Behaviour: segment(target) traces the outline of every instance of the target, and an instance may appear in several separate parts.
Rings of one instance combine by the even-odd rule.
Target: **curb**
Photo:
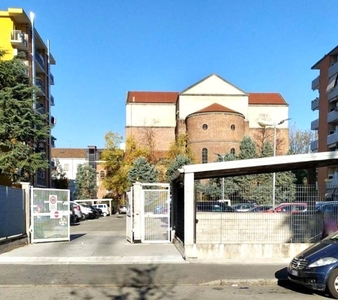
[[[229,286],[238,287],[241,285],[270,285],[277,284],[283,282],[288,282],[290,281],[286,278],[281,278],[279,279],[276,278],[272,279],[222,279],[198,284],[204,286],[212,285]]]

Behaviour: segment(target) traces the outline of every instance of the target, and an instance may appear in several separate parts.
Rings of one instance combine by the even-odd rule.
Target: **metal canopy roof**
[[[210,163],[189,165],[184,166],[176,172],[175,177],[177,179],[188,173],[194,173],[194,178],[199,179],[229,177],[243,175],[259,174],[264,173],[280,172],[293,170],[323,167],[327,166],[338,165],[338,151],[333,151],[329,152],[322,152],[318,153],[302,154],[281,156],[261,158]]]

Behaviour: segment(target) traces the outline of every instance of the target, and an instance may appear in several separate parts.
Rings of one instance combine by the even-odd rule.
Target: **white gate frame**
[[[39,188],[31,188],[30,202],[31,222],[30,227],[31,239],[31,243],[61,241],[70,240],[70,190]],[[39,210],[35,201],[36,199],[36,195],[40,192],[45,192],[42,199],[38,201],[43,204],[43,209]],[[39,237],[35,237],[35,230],[41,229],[43,236]],[[57,195],[66,193],[65,200],[61,200]],[[46,238],[45,235],[46,231],[52,236]],[[34,221],[36,220],[42,220],[41,225]],[[60,230],[61,227],[64,230]]]
[[[171,214],[170,203],[170,184],[166,183],[142,183],[141,210],[141,229],[142,227],[141,236],[141,242],[144,243],[170,243],[171,241],[171,222],[170,218]],[[150,213],[145,211],[145,192],[150,190],[147,190],[142,188],[146,186],[153,186],[162,187],[162,189],[156,189],[156,191],[167,192],[167,200],[166,198],[167,211],[166,213],[158,214]],[[161,218],[167,218],[167,226],[162,228],[164,229],[163,230],[167,232],[167,238],[162,240],[152,240],[146,239],[146,228],[145,219],[147,218],[152,218],[156,219]]]

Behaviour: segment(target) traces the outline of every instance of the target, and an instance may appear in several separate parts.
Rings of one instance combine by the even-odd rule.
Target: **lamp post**
[[[224,200],[224,177],[222,177],[222,200]],[[225,156],[226,155],[217,154],[219,153],[213,153],[219,157],[221,157],[223,162],[224,162]]]
[[[290,118],[289,118],[281,120],[277,123],[271,123],[264,121],[258,121],[258,123],[260,126],[264,128],[269,127],[273,127],[274,129],[273,149],[273,155],[275,158],[276,154],[276,128],[277,126],[282,124],[286,121],[290,120]],[[277,173],[273,172],[273,179],[272,202],[272,209],[276,208],[275,207],[275,190],[276,174]]]

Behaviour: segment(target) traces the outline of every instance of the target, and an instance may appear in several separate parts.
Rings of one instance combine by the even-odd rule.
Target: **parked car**
[[[95,214],[91,208],[86,204],[80,203],[82,204],[78,203],[76,203],[80,206],[82,214],[85,216],[85,219],[93,219],[95,218]]]
[[[272,208],[272,206],[270,205],[260,205],[256,206],[247,211],[248,212],[264,212]]]
[[[118,209],[118,213],[121,214],[126,214],[128,210],[126,205],[120,205]]]
[[[197,202],[196,207],[196,211],[201,212],[236,212],[236,210],[232,207],[220,202],[216,201],[205,201],[201,202]]]
[[[311,246],[299,254],[294,258],[292,260],[287,268],[288,276],[290,280],[296,283],[307,287],[308,288],[319,291],[323,291],[327,289],[334,299],[338,299],[338,284],[337,286],[338,278],[338,233],[336,232],[317,243]]]
[[[75,223],[83,219],[84,216],[83,215],[81,211],[81,207],[76,203],[74,202],[70,202],[70,206],[73,208],[74,214],[74,221]]]
[[[99,218],[101,216],[102,210],[91,205],[88,205],[88,207],[92,209],[94,216],[95,219]]]
[[[306,211],[307,207],[307,203],[283,203],[275,207],[275,209],[272,208],[266,211],[267,212],[275,212],[294,213],[298,213]]]
[[[106,204],[98,203],[100,204],[93,204],[92,206],[95,208],[97,208],[101,210],[101,214],[106,217],[107,216],[111,215],[110,214],[109,206]]]
[[[235,204],[230,207],[234,208],[237,212],[244,212],[248,211],[254,207],[255,207],[255,204],[249,203],[237,203],[239,204]]]

